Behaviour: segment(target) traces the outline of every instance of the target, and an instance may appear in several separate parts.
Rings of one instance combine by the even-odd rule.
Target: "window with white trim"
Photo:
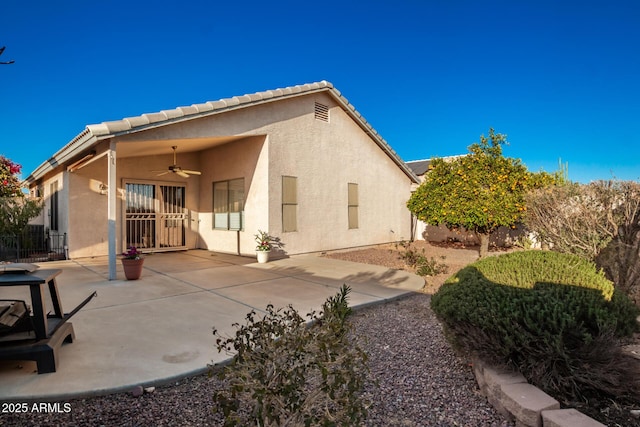
[[[359,207],[358,196],[358,184],[354,183],[348,183],[348,229],[356,229],[359,227],[358,220],[358,211]]]
[[[297,231],[297,177],[287,176],[282,176],[282,226],[283,232],[290,232]]]
[[[213,228],[224,230],[244,230],[244,178],[213,182]]]

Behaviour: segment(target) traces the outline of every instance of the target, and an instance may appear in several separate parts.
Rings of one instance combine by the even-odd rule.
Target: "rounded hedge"
[[[636,388],[639,384],[628,381],[625,365],[617,360],[620,356],[616,349],[617,338],[631,335],[637,328],[638,308],[596,269],[595,265],[574,255],[535,250],[517,252],[485,258],[464,268],[448,279],[431,300],[431,307],[441,321],[449,339],[457,347],[495,363],[502,363],[519,370],[530,381],[547,391],[574,398],[589,391],[603,391],[610,395],[628,391],[627,383]],[[620,369],[619,376],[612,372],[612,359]]]
[[[611,300],[614,290],[614,284],[606,278],[602,270],[598,270],[595,264],[583,258],[570,254],[537,250],[529,250],[527,251],[518,251],[498,256],[484,258],[461,270],[449,279],[448,282],[454,282],[462,280],[475,280],[470,277],[466,278],[469,273],[472,277],[479,274],[486,279],[495,283],[514,287],[532,289],[536,283],[551,283],[576,286],[600,290],[606,300]]]

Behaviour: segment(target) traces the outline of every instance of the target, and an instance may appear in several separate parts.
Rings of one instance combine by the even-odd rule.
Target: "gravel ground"
[[[358,341],[369,356],[371,382],[377,381],[377,386],[369,386],[365,392],[372,403],[366,426],[514,426],[496,412],[480,393],[468,362],[455,355],[444,338],[439,324],[429,307],[430,294],[415,294],[398,300],[357,310],[351,318]],[[212,413],[212,393],[220,384],[217,379],[205,375],[183,380],[136,397],[129,393],[60,402],[59,407],[42,408],[43,412],[36,412],[30,403],[26,413],[0,413],[0,426],[221,426],[223,421]],[[357,257],[360,262],[377,257],[377,263],[394,262],[395,257],[387,247],[377,250],[335,257]],[[465,263],[465,259],[449,259],[450,264]],[[473,250],[458,256],[474,258]],[[443,278],[436,278],[430,285],[442,282]],[[212,352],[215,350],[212,335]]]
[[[379,382],[377,387],[372,386],[365,391],[373,403],[366,426],[513,426],[499,415],[479,392],[470,367],[465,361],[456,357],[443,337],[440,326],[429,307],[430,295],[416,294],[391,302],[358,310],[352,316],[355,334],[370,358],[371,379]],[[219,384],[217,379],[200,376],[181,381],[165,387],[157,387],[155,392],[136,397],[129,393],[61,402],[58,413],[33,413],[31,406],[27,413],[0,414],[0,425],[5,426],[211,426],[223,425],[212,413],[212,392]]]

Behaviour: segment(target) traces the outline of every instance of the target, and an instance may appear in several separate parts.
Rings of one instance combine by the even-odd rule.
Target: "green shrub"
[[[638,310],[626,296],[613,288],[592,265],[575,256],[553,252],[524,251],[483,259],[462,269],[447,281],[432,298],[431,307],[443,323],[447,336],[458,349],[475,354],[489,361],[507,365],[520,371],[529,381],[555,396],[571,399],[581,396],[604,393],[611,396],[629,395],[639,397],[640,378],[633,371],[633,365],[621,354],[617,339],[629,335],[637,329]],[[609,300],[602,295],[611,295]]]
[[[416,273],[421,276],[431,276],[448,272],[448,265],[439,262],[431,256],[431,258],[427,258],[424,253],[424,249],[419,252],[414,248],[412,248],[410,243],[408,243],[403,241],[395,245],[397,250],[399,245],[403,249],[399,254],[400,259],[404,261],[407,266],[415,269]],[[440,258],[444,261],[447,257],[443,256]]]
[[[500,284],[522,288],[532,288],[536,283],[543,282],[577,286],[600,290],[605,299],[610,300],[613,294],[614,286],[612,282],[606,278],[603,272],[597,270],[595,264],[585,259],[575,255],[565,254],[550,251],[530,250],[528,251],[518,251],[503,255],[484,258],[473,264],[473,271],[477,271],[488,280]],[[448,280],[463,280],[460,278],[468,273],[465,268]]]
[[[350,327],[346,320],[351,311],[347,302],[350,289],[344,284],[339,293],[325,302],[319,315],[314,312],[307,315],[311,325],[291,307],[277,310],[271,305],[267,306],[266,313],[260,320],[253,310],[246,317],[246,325],[233,324],[237,331],[233,337],[223,337],[214,329],[218,351],[234,352],[235,356],[230,364],[217,370],[218,376],[226,382],[226,389],[214,392],[215,411],[223,413],[226,426],[245,425],[274,426],[294,425],[298,426],[343,426],[360,425],[366,416],[367,406],[362,394],[367,372],[367,355],[349,339]]]

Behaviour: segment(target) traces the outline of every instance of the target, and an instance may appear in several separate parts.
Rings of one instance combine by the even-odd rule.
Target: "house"
[[[26,178],[31,193],[45,198],[45,228],[67,234],[69,258],[110,255],[110,278],[115,278],[115,255],[133,244],[145,251],[164,251],[196,248],[247,255],[255,252],[254,236],[258,230],[266,230],[281,241],[285,254],[298,254],[392,242],[411,238],[411,217],[406,205],[412,186],[419,182],[415,174],[330,82],[320,82],[256,93],[90,125]]]

